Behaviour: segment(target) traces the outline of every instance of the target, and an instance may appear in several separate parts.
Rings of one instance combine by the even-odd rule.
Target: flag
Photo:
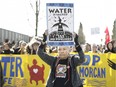
[[[109,44],[107,43],[110,42],[110,37],[108,27],[106,27],[105,34],[106,32],[105,39],[105,44]]]

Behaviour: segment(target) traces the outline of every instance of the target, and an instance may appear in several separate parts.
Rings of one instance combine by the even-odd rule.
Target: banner
[[[4,87],[45,87],[50,71],[50,67],[43,61],[41,59],[38,55],[0,55],[0,58],[2,63],[4,79],[5,83]],[[85,54],[85,58],[86,60],[81,66],[77,67],[78,72],[82,80],[82,82],[84,85],[84,87],[116,87],[116,54],[95,54],[89,53],[91,54]],[[58,54],[52,54],[51,55],[55,56]]]
[[[45,87],[45,86],[49,72],[50,69],[48,65],[41,60],[37,55],[13,55],[11,56],[5,55],[1,56],[0,55],[1,59],[1,60],[3,68],[3,72],[5,84],[4,87]]]
[[[116,54],[88,54],[86,55],[85,56],[86,60],[79,68],[78,66],[78,71],[81,78],[83,82],[84,86],[85,87],[116,87],[116,57],[115,59],[116,55]]]
[[[73,7],[74,7],[73,3],[47,3],[46,6],[47,17],[47,21],[48,37],[47,42],[48,42],[47,44],[51,46],[60,46],[64,45],[69,46],[74,45],[73,33],[74,29],[74,14]]]

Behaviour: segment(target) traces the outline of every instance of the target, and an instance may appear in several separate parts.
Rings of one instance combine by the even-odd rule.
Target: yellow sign
[[[46,86],[47,80],[49,76],[50,71],[50,67],[43,61],[39,57],[38,55],[0,55],[0,58],[2,63],[4,79],[5,82],[4,87],[44,87]],[[86,60],[81,66],[77,67],[78,72],[81,78],[84,85],[84,87],[116,87],[116,54],[95,54],[89,53],[91,54],[85,54],[85,58]],[[58,54],[52,54],[53,56]]]

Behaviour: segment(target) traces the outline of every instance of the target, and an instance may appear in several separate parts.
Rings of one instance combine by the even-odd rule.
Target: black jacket
[[[76,68],[77,66],[81,65],[84,61],[85,60],[83,51],[82,50],[78,51],[79,57],[79,58],[74,55],[73,55],[69,57],[69,62],[71,67],[71,71],[72,75],[71,73],[71,79],[73,87],[79,87],[83,84],[82,83],[80,79],[80,77]],[[55,69],[56,65],[55,67],[57,61],[57,57],[50,56],[44,52],[43,51],[40,47],[38,50],[38,54],[43,61],[45,61],[49,66],[50,64],[51,70],[51,72],[48,80],[47,85],[46,87],[53,87],[54,86],[54,82],[55,78],[54,77],[55,73]]]

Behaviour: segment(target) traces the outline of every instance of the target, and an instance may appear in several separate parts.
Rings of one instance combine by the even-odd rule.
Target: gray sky
[[[46,3],[74,3],[74,31],[77,32],[78,32],[78,30],[80,22],[83,24],[83,30],[86,37],[87,42],[92,43],[101,43],[100,40],[101,39],[103,39],[104,41],[105,36],[104,32],[107,26],[111,34],[112,34],[113,24],[113,23],[116,18],[116,0],[40,0],[40,9],[39,18],[38,31],[38,35],[42,36],[43,32],[44,34],[45,29],[47,29],[46,24]],[[35,0],[0,0],[0,27],[3,28],[17,32],[25,34],[32,36],[36,35],[35,34]],[[100,35],[91,35],[91,28],[95,28],[93,27],[99,27],[100,29]],[[30,4],[31,2],[31,6]]]

